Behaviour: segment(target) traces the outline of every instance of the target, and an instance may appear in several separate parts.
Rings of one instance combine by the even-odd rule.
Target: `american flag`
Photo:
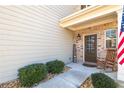
[[[121,24],[121,28],[119,34],[118,47],[118,61],[121,66],[124,62],[124,7],[123,9],[122,17]]]

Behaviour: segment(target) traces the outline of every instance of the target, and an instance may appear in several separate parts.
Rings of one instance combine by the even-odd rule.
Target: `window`
[[[84,9],[92,5],[81,5],[81,9]]]
[[[116,48],[117,41],[117,37],[116,30],[114,29],[110,29],[106,31],[106,48]]]

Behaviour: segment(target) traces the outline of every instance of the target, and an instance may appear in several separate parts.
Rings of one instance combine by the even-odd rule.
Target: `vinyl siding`
[[[60,19],[74,12],[74,10],[76,6],[0,6],[0,83],[8,81],[17,78],[18,69],[26,65],[34,63],[44,63],[51,60],[57,59],[62,60],[66,63],[67,63],[71,62],[72,56],[72,55],[73,33],[71,31],[65,30],[59,27],[58,23]]]

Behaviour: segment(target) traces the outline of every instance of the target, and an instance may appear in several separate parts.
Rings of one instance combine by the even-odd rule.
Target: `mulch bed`
[[[21,87],[21,85],[18,79],[14,79],[16,80],[9,81],[5,83],[0,84],[0,88],[17,88]]]
[[[91,77],[89,77],[81,84],[80,88],[93,88],[92,81]]]
[[[0,84],[0,88],[21,88],[21,84],[19,80],[20,79],[17,79],[10,81]],[[54,74],[48,73],[47,78],[44,80],[39,83],[41,83],[51,79],[59,74]],[[71,68],[67,66],[65,66],[63,72],[62,73],[69,71]],[[39,84],[37,83],[36,85],[35,83],[33,87]]]

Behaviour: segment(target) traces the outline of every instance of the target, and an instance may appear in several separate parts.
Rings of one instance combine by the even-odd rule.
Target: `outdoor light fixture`
[[[79,33],[77,36],[77,40],[81,40],[81,37]]]

